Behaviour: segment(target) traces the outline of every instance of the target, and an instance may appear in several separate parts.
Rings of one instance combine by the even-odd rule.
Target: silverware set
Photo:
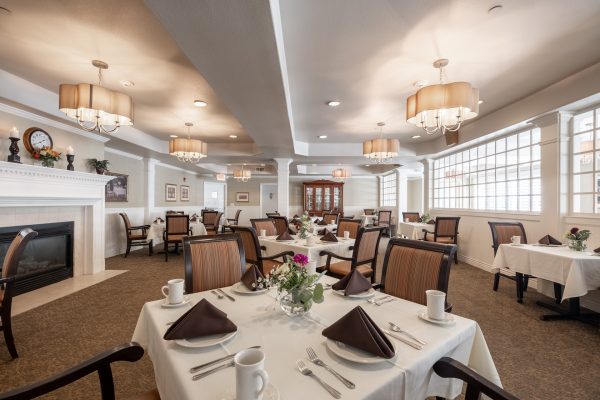
[[[397,299],[393,296],[385,295],[377,298],[374,297],[367,300],[367,302],[373,304],[377,306],[381,306],[383,304],[391,302]]]
[[[390,326],[391,331],[384,329],[383,330],[387,335],[408,345],[418,350],[422,350],[423,346],[428,343],[418,338],[406,331],[402,329],[397,325],[391,322],[387,322]]]
[[[346,386],[351,389],[355,389],[355,384],[347,379],[337,372],[328,366],[318,357],[316,353],[312,347],[308,347],[306,350],[310,361],[316,365],[323,367],[338,379]]]
[[[305,364],[302,360],[298,360],[297,365],[298,369],[303,375],[312,377],[320,383],[322,387],[328,391],[331,396],[337,399],[341,399],[341,393],[332,387],[312,372],[312,370],[308,369]]]
[[[223,299],[225,297],[232,301],[236,302],[235,298],[225,292],[222,289],[218,288],[220,289],[212,290],[211,289],[211,293],[218,297],[219,299]]]
[[[212,361],[190,368],[190,373],[195,373],[204,369],[220,363],[225,361],[229,361],[228,362],[203,372],[192,376],[192,380],[198,380],[203,378],[211,374],[227,368],[235,366],[233,359],[237,353],[232,354],[228,355]],[[253,346],[248,349],[257,349],[262,346]]]

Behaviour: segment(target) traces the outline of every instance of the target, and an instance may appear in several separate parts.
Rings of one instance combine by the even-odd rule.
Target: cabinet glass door
[[[323,191],[321,187],[316,187],[315,190],[315,205],[314,209],[318,211],[322,211],[323,209]]]
[[[306,187],[305,200],[305,210],[311,210],[313,209],[314,199],[313,187]]]
[[[323,210],[331,210],[331,187],[327,186],[325,187],[324,188],[324,195]]]
[[[337,209],[336,210],[340,209],[340,188],[338,187],[334,187],[333,190],[333,209]]]

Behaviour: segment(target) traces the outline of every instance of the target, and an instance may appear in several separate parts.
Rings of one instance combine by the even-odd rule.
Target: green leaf
[[[316,285],[313,292],[313,299],[315,303],[322,303],[324,300],[324,295],[323,297],[324,291],[322,284],[321,285],[320,283]]]

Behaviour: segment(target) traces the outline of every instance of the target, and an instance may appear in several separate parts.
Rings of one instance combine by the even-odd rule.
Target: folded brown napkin
[[[361,293],[371,289],[371,282],[367,279],[364,276],[358,269],[353,269],[350,273],[336,283],[332,285],[332,290],[345,290],[345,296]]]
[[[313,223],[315,224],[319,224],[321,222],[318,218],[314,220]]]
[[[321,241],[338,242],[338,240],[336,236],[331,232],[327,231],[321,239]]]
[[[154,222],[155,223],[161,223],[165,221],[161,218],[159,217],[155,219]]]
[[[198,222],[199,220],[200,219],[196,217],[192,217],[190,220],[190,222]]]
[[[200,217],[195,213],[190,217],[195,218]]]
[[[545,235],[545,236],[541,238],[538,242],[539,244],[550,245],[559,245],[563,244],[561,242],[550,235]]]
[[[277,236],[276,240],[280,240],[278,241],[285,240],[293,240],[293,237],[286,231],[283,232],[283,233],[278,236]]]
[[[593,250],[595,253],[600,253],[600,247],[597,248]]]
[[[435,220],[432,219],[428,221],[427,224],[434,225],[435,225]]]
[[[214,306],[207,299],[203,299],[192,308],[184,314],[170,326],[163,337],[166,340],[188,339],[205,336],[232,332],[237,330],[237,326],[233,322],[228,319],[226,314]]]
[[[320,221],[316,224],[319,225],[328,225],[326,221],[324,219]]]
[[[296,213],[293,217],[293,219],[299,219],[300,218]]]
[[[241,278],[241,282],[251,291],[256,291],[260,283],[258,280],[261,278],[261,281],[264,280],[264,276],[256,265],[252,265],[243,275]]]
[[[326,228],[324,228],[317,231],[318,236],[319,235],[325,235],[329,232],[331,232]]]
[[[384,358],[392,358],[395,354],[395,350],[391,342],[360,306],[357,306],[329,327],[323,330],[322,334],[326,337],[333,340],[338,341],[356,348]]]

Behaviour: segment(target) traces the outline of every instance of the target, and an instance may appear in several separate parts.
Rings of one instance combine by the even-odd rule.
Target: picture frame
[[[178,185],[166,183],[168,184],[165,184],[165,201],[172,202],[178,201],[177,200],[177,186]]]
[[[236,202],[249,202],[249,192],[236,192]]]
[[[190,197],[189,193],[190,187],[186,185],[180,185],[180,201],[190,201]]]
[[[105,186],[105,202],[128,202],[128,175],[112,172],[105,172],[105,175],[114,176],[115,178],[108,182]]]

